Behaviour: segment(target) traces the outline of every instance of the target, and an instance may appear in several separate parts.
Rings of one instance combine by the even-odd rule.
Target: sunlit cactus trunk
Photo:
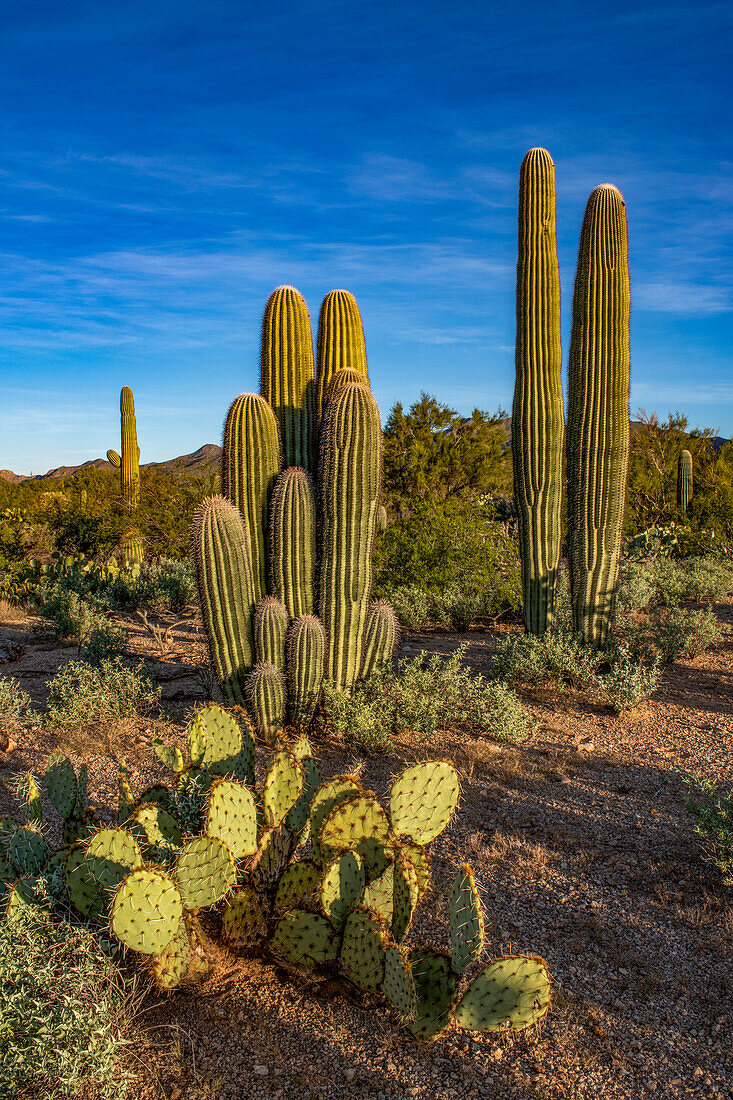
[[[515,497],[518,513],[525,627],[528,633],[540,635],[553,624],[558,565],[561,546],[562,468],[564,421],[561,371],[560,290],[556,235],[555,165],[546,150],[539,148],[527,152],[520,170],[516,304],[516,376],[512,417],[512,449]]]
[[[316,501],[311,479],[305,471],[295,466],[284,471],[277,480],[270,510],[270,544],[272,592],[283,603],[292,619],[313,614],[315,602],[316,533]]]
[[[373,576],[373,554],[381,484],[382,438],[379,409],[366,385],[350,384],[341,389],[327,408],[321,430],[319,503],[321,525],[319,607],[327,638],[325,677],[338,690],[352,690],[363,666],[364,640]]]
[[[693,495],[693,460],[691,452],[684,448],[680,453],[678,461],[677,492],[677,506],[684,514],[688,508]]]
[[[362,320],[358,305],[353,295],[346,290],[333,290],[326,295],[320,308],[317,344],[317,367],[316,371],[317,413],[320,420],[327,402],[327,389],[334,374],[345,369],[355,370],[368,384],[368,374],[365,341]]]
[[[586,642],[598,645],[606,640],[611,624],[621,545],[629,456],[629,339],[630,295],[626,214],[622,194],[612,185],[602,185],[593,191],[587,203],[581,234],[573,304],[573,317],[569,358],[569,395],[567,461],[570,580],[575,628]]]
[[[120,469],[120,493],[131,511],[139,507],[140,493],[140,477],[139,464],[140,450],[137,440],[135,410],[132,390],[126,386],[121,389],[120,400],[121,426],[121,454],[111,449],[107,451],[108,461],[116,468]]]
[[[309,315],[304,299],[294,287],[284,286],[276,289],[268,300],[263,317],[261,355],[261,396],[271,405],[278,423],[284,467],[297,466],[313,472],[316,459],[315,391],[312,335]]]

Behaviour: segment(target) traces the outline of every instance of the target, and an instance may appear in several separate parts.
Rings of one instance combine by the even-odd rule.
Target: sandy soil
[[[700,843],[683,805],[683,777],[698,769],[733,784],[733,635],[701,657],[669,667],[653,699],[622,719],[571,691],[524,696],[539,723],[535,733],[519,747],[448,731],[427,743],[403,738],[392,755],[364,759],[364,779],[379,794],[407,761],[434,756],[454,760],[461,776],[462,800],[453,825],[432,846],[436,888],[411,932],[412,939],[445,947],[444,894],[455,866],[466,859],[475,869],[486,905],[490,951],[530,951],[545,956],[555,980],[554,1005],[540,1030],[500,1040],[453,1031],[436,1044],[422,1045],[403,1032],[384,1007],[335,982],[304,986],[264,963],[223,957],[216,976],[203,990],[166,999],[150,993],[134,1025],[134,1057],[142,1067],[135,1095],[142,1099],[255,1098],[484,1098],[577,1098],[696,1097],[720,1100],[733,1096],[733,895],[701,859]],[[0,754],[0,814],[11,809],[10,778],[25,767],[38,769],[56,744],[90,760],[92,801],[110,818],[115,807],[116,757],[124,751],[138,789],[162,772],[148,744],[164,723],[180,734],[189,708],[209,697],[211,686],[201,634],[194,618],[150,617],[170,633],[165,654],[139,619],[126,620],[132,653],[140,656],[162,687],[168,718],[131,722],[114,729],[10,733],[9,751]],[[17,678],[41,707],[53,671],[76,652],[57,649],[31,633],[29,619],[0,622],[0,673]],[[425,651],[448,653],[461,641],[469,642],[467,662],[480,671],[501,631],[404,638],[405,657]],[[363,757],[333,738],[317,746],[325,776],[352,766]],[[733,605],[714,608],[730,632]]]

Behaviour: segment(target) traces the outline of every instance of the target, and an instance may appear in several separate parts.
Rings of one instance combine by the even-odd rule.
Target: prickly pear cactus
[[[463,864],[455,874],[449,899],[449,914],[452,955],[452,968],[457,975],[463,974],[471,964],[477,961],[483,950],[485,938],[483,909],[473,873],[467,865]]]
[[[543,960],[529,956],[509,956],[491,963],[474,979],[457,1005],[455,1015],[459,1027],[474,1031],[496,1031],[509,1027],[514,1030],[522,1030],[540,1021],[547,1013],[551,996],[549,976]]]

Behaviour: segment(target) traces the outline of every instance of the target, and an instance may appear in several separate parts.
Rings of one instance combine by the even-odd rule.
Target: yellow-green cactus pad
[[[313,858],[322,865],[330,861],[328,855],[321,850],[320,839],[320,832],[323,821],[337,805],[361,793],[361,786],[355,777],[347,774],[341,774],[333,777],[322,785],[312,798],[310,812],[311,834]]]
[[[147,858],[157,863],[169,863],[175,856],[183,841],[182,833],[179,824],[169,812],[154,802],[147,802],[138,806],[125,824],[140,843]]]
[[[185,980],[187,976],[191,959],[191,947],[186,922],[182,919],[174,935],[164,950],[159,954],[151,956],[151,971],[158,987],[162,990],[168,992],[180,986]]]
[[[255,742],[251,725],[243,711],[236,717],[213,703],[199,710],[189,729],[189,745],[192,764],[206,769],[214,775],[231,776],[254,785]]]
[[[445,762],[433,761],[409,766],[392,785],[390,796],[390,819],[395,832],[409,838],[424,846],[436,837],[447,827],[458,802],[459,786],[457,774],[452,765]]]
[[[10,836],[7,846],[7,856],[19,875],[28,876],[33,876],[38,874],[46,863],[49,854],[47,842],[39,829],[34,825],[18,826]]]
[[[176,860],[174,874],[186,910],[196,910],[210,906],[221,900],[236,884],[236,863],[232,853],[220,840],[206,836],[193,838],[187,842],[180,852]]]
[[[244,885],[233,894],[228,901],[222,920],[222,938],[227,947],[236,954],[246,954],[260,947],[268,934],[268,905],[266,897],[250,885]]]
[[[28,772],[20,775],[16,785],[16,796],[21,807],[26,820],[30,824],[40,826],[43,820],[43,813],[40,792],[37,784],[32,774]]]
[[[281,750],[274,754],[265,778],[262,797],[267,821],[270,826],[274,827],[282,823],[301,795],[305,785],[305,774],[302,764],[287,751]]]
[[[254,854],[257,849],[257,810],[253,793],[245,784],[234,780],[221,778],[213,782],[210,792],[206,815],[206,832],[208,836],[216,838],[226,845],[237,859]]]
[[[530,956],[507,956],[488,965],[471,983],[457,1006],[455,1016],[459,1026],[467,1030],[492,1032],[504,1029],[522,1030],[536,1023],[546,1015],[551,997],[550,979],[544,960]]]
[[[427,850],[422,846],[413,842],[403,842],[400,849],[403,857],[411,863],[417,875],[419,891],[418,901],[421,901],[430,889],[432,882],[429,856]]]
[[[390,924],[393,916],[394,874],[394,866],[391,862],[380,876],[371,881],[366,888],[364,896],[364,905],[375,910]]]
[[[399,852],[393,865],[393,899],[391,929],[393,937],[398,943],[403,940],[410,926],[420,895],[418,876],[413,864]]]
[[[51,803],[62,818],[66,819],[73,814],[77,795],[77,781],[76,774],[69,758],[61,752],[54,752],[50,757],[46,767],[44,778],[46,789]]]
[[[450,1024],[452,1017],[451,1013],[457,989],[457,980],[451,969],[450,960],[447,956],[429,949],[418,949],[410,952],[409,957],[417,993],[418,1005],[414,1018],[407,1025],[416,1037],[426,1040],[437,1038]]]
[[[309,756],[296,756],[295,752],[291,750],[303,768],[304,778],[304,784],[302,792],[295,803],[288,812],[285,822],[288,828],[300,835],[301,841],[304,839],[306,830],[309,825],[309,818],[311,803],[314,795],[321,785],[322,780],[319,768],[315,760]],[[307,737],[301,739],[307,741]]]
[[[153,737],[151,744],[154,752],[163,765],[169,770],[177,774],[181,773],[185,767],[183,755],[179,746],[166,744],[159,737]]]
[[[320,915],[296,909],[286,913],[279,921],[270,944],[270,949],[274,957],[296,966],[310,967],[334,961],[338,956],[338,942],[330,923]]]
[[[95,881],[101,894],[105,895],[120,884],[132,870],[139,868],[143,863],[140,847],[132,834],[121,828],[103,828],[90,839],[86,851],[86,865],[89,873]]]
[[[452,959],[452,968],[457,975],[463,974],[481,955],[484,945],[484,918],[483,909],[473,873],[468,865],[462,864],[454,877],[449,900],[449,913]]]
[[[290,864],[285,870],[280,879],[275,899],[275,912],[282,913],[295,908],[308,908],[313,904],[319,883],[320,872],[313,860],[300,860]]]
[[[361,905],[366,885],[366,877],[363,858],[357,853],[348,851],[337,857],[325,870],[320,887],[320,903],[326,915],[336,929],[342,928],[350,912],[357,906]]]
[[[409,1020],[414,1018],[417,1008],[417,993],[411,965],[409,961],[396,944],[389,944],[385,950],[385,971],[381,991],[388,1001],[403,1020]]]
[[[73,905],[81,914],[90,918],[95,918],[102,912],[106,899],[91,871],[86,860],[86,851],[80,846],[72,849],[66,863],[66,884],[69,897]]]
[[[367,991],[377,991],[385,980],[385,950],[391,941],[387,923],[377,912],[363,907],[358,907],[350,913],[345,923],[340,958],[341,965],[346,976],[361,989]]]
[[[167,874],[157,869],[142,868],[131,872],[117,890],[113,901],[111,913],[111,927],[115,936],[129,948],[144,954],[157,955],[162,953],[177,933],[183,916],[183,902],[175,883]]]
[[[322,822],[319,835],[320,844],[324,853],[328,853],[332,860],[337,853],[346,850],[356,850],[364,859],[368,869],[381,875],[386,866],[383,862],[383,854],[389,843],[389,824],[386,814],[372,793],[366,791],[336,806]]]
[[[288,865],[295,847],[295,837],[283,824],[264,833],[253,861],[251,873],[252,881],[260,888],[269,889],[277,883]]]

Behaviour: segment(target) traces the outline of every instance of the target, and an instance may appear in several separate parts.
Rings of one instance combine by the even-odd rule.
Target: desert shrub
[[[119,1063],[126,1044],[124,1033],[124,1009],[129,995],[112,960],[111,951],[102,938],[87,929],[55,918],[43,909],[22,906],[0,924],[0,1087],[1,1097],[73,1097],[92,1086],[100,1100],[128,1096],[129,1075]]]
[[[666,663],[673,662],[681,656],[695,657],[703,652],[723,636],[715,616],[711,609],[692,611],[677,607],[667,609],[655,622],[652,629],[652,640],[658,650],[661,660]]]
[[[193,571],[189,562],[170,559],[162,559],[156,562],[142,563],[138,571],[122,574],[111,588],[110,597],[114,607],[127,610],[142,610],[180,612],[187,606],[196,602],[196,589]]]
[[[433,597],[432,610],[435,621],[454,631],[467,631],[478,616],[492,611],[493,599],[487,602],[485,592],[475,585],[466,583],[455,584]]]
[[[106,658],[96,665],[81,661],[71,662],[61,668],[50,683],[46,724],[55,727],[87,725],[100,721],[148,714],[158,704],[160,692],[141,667],[128,667],[119,659]]]
[[[37,606],[42,620],[37,629],[49,634],[59,642],[75,642],[79,645],[103,620],[97,602],[81,596],[74,591],[55,584],[51,589],[41,591],[37,598]]]
[[[704,838],[706,859],[721,871],[725,883],[733,886],[733,788],[724,795],[719,789],[716,781],[697,772],[686,780],[689,790],[685,798],[686,807],[695,819],[695,831]]]
[[[633,560],[623,561],[620,569],[618,586],[616,596],[616,606],[617,616],[624,615],[634,611],[648,608],[657,598],[657,589],[649,562]]]
[[[491,674],[494,679],[502,680],[511,685],[520,684],[554,687],[560,689],[567,685],[582,687],[592,683],[599,658],[596,651],[577,642],[571,634],[558,630],[552,630],[539,637],[527,634],[511,636],[494,653],[491,665]]]
[[[431,621],[432,598],[428,593],[414,585],[402,585],[391,590],[389,598],[401,625],[403,629],[412,632],[423,630]]]
[[[685,597],[686,587],[683,571],[676,562],[668,558],[661,557],[649,564],[649,578],[655,589],[654,603],[669,606],[675,606]]]
[[[641,663],[629,652],[618,654],[609,672],[597,676],[592,690],[598,701],[613,708],[619,714],[634,708],[640,703],[651,696],[658,684],[660,676],[659,664],[657,658],[650,664]]]
[[[683,598],[698,600],[710,599],[715,600],[725,600],[733,589],[733,567],[726,561],[710,556],[693,559],[689,559],[681,568],[684,583]]]
[[[81,654],[84,660],[93,665],[98,665],[104,660],[120,657],[124,655],[127,641],[127,635],[125,631],[106,620],[104,620],[93,627],[82,643]]]
[[[0,675],[0,722],[5,726],[21,726],[28,722],[32,713],[32,703],[30,695],[22,688],[17,680]]]
[[[506,685],[488,682],[484,676],[473,674],[462,665],[466,647],[460,645],[448,659],[438,656],[408,658],[399,662],[397,672],[387,671],[358,686],[350,697],[326,687],[326,699],[329,719],[338,731],[367,750],[392,748],[392,735],[408,732],[417,733],[428,740],[441,728],[465,727],[505,741],[516,741],[527,735],[533,724],[515,694]]]

